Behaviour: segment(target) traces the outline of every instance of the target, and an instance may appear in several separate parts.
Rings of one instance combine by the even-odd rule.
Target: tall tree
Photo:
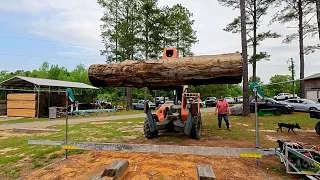
[[[316,0],[316,5],[317,17],[318,31],[319,41],[320,39],[320,0]]]
[[[240,0],[240,6],[239,4],[240,12],[240,27],[241,37],[242,51],[243,71],[243,116],[249,116],[250,114],[249,99],[248,88],[249,90],[248,77],[248,62],[247,43],[247,38],[246,31],[247,33],[246,26],[246,13],[245,9],[246,5],[245,4],[245,0]]]
[[[193,15],[189,10],[180,4],[176,4],[171,8],[169,8],[168,16],[169,18],[170,24],[169,28],[171,33],[170,32],[169,36],[171,39],[172,46],[176,47],[181,56],[192,56],[193,54],[191,50],[192,45],[196,43],[197,41],[196,31],[194,30],[192,26],[194,25],[195,20],[192,19]]]
[[[268,60],[270,56],[265,52],[257,52],[257,46],[264,40],[270,38],[276,38],[280,37],[280,35],[270,30],[265,32],[258,33],[258,28],[262,22],[262,17],[267,14],[267,10],[273,5],[276,0],[247,0],[245,5],[246,21],[246,27],[247,25],[246,33],[248,37],[248,46],[253,48],[253,51],[249,61],[252,65],[253,69],[253,81],[256,81],[257,69],[256,63],[264,59]],[[241,32],[241,24],[240,17],[236,17],[231,24],[230,22],[224,30],[228,32],[237,33]],[[236,8],[240,8],[239,3],[240,5],[240,0],[218,0],[223,6]]]
[[[299,49],[300,69],[300,79],[304,78],[304,69],[305,64],[304,55],[305,54],[304,39],[309,33],[313,33],[314,34],[316,28],[316,24],[312,23],[311,24],[309,20],[304,20],[304,17],[311,13],[315,13],[315,7],[314,5],[315,1],[313,0],[288,0],[284,1],[278,0],[279,2],[278,3],[283,6],[283,9],[279,11],[279,12],[275,14],[271,22],[273,22],[277,21],[281,23],[286,23],[293,22],[298,23],[298,32],[293,34],[287,35],[285,39],[284,38],[283,43],[290,43],[294,40],[298,38],[299,40]],[[305,88],[304,83],[302,80],[300,83],[300,89],[301,97],[304,98],[305,96]]]

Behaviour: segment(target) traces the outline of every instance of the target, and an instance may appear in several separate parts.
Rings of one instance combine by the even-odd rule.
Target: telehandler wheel
[[[158,135],[158,131],[151,132],[149,125],[149,122],[147,118],[145,118],[144,125],[144,134],[147,139],[152,139],[157,137]],[[155,119],[153,119],[155,123],[156,123]]]
[[[192,139],[196,139],[199,140],[201,136],[202,128],[202,122],[201,118],[202,117],[196,116],[194,117],[193,118],[193,122],[191,130],[190,136]]]
[[[317,134],[320,135],[320,121],[316,124],[315,129]]]

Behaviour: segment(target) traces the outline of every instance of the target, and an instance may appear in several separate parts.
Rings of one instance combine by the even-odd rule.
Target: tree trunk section
[[[320,39],[320,0],[316,0],[316,5],[317,17],[318,29],[319,41]]]
[[[246,30],[246,17],[245,4],[245,0],[240,0],[240,5],[241,23],[241,33],[242,51],[242,55],[243,73],[243,116],[248,116],[250,115],[249,102],[249,94],[248,90],[249,86],[248,81],[248,65],[247,46],[247,40],[246,35],[247,37]]]
[[[252,64],[253,70],[252,82],[256,82],[256,80],[257,72],[256,74],[257,68],[257,64],[256,66],[257,62],[256,60],[257,48],[257,17],[256,13],[257,15],[256,4],[256,0],[254,0],[253,22],[253,56],[252,54],[253,58],[254,56]]]
[[[240,53],[231,53],[233,54],[210,55],[189,57],[157,60],[139,61],[127,60],[120,63],[112,64],[99,64],[91,65],[88,72],[89,79],[93,86],[100,87],[136,87],[138,88],[147,87],[151,89],[172,90],[178,88],[182,85],[195,85],[193,86],[209,84],[231,84],[240,83],[242,80],[242,75],[243,71],[242,66],[242,59]]]
[[[302,0],[300,0],[298,1],[299,19],[299,42],[300,60],[300,79],[305,79],[304,78],[304,45],[303,38],[304,40],[303,34],[304,36],[303,29],[303,17],[302,4]],[[305,98],[305,88],[304,81],[302,80],[300,83],[300,96],[301,98]]]

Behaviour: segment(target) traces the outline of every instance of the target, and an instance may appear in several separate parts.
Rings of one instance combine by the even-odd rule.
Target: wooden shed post
[[[66,93],[66,132],[65,137],[66,145],[68,145],[68,107],[69,95],[67,89],[65,93]],[[68,153],[66,148],[65,151],[65,159],[67,159]]]
[[[39,114],[40,104],[40,86],[38,86],[34,85],[36,90],[37,90],[38,95],[37,98],[37,113],[36,111],[37,115],[37,120],[39,118]]]

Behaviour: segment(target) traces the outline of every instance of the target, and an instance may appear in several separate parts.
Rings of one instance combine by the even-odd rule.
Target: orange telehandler
[[[147,116],[146,117],[144,123],[144,134],[146,138],[150,139],[154,138],[158,136],[159,130],[167,130],[167,132],[178,132],[183,133],[189,136],[194,139],[200,139],[202,128],[202,123],[200,109],[200,102],[201,102],[199,93],[187,93],[186,90],[182,94],[181,105],[169,104],[164,104],[159,108],[155,114],[152,114],[148,104],[146,104],[145,112]],[[166,48],[163,54],[163,58],[178,58],[178,54],[176,48]],[[192,102],[197,99],[197,104]]]

